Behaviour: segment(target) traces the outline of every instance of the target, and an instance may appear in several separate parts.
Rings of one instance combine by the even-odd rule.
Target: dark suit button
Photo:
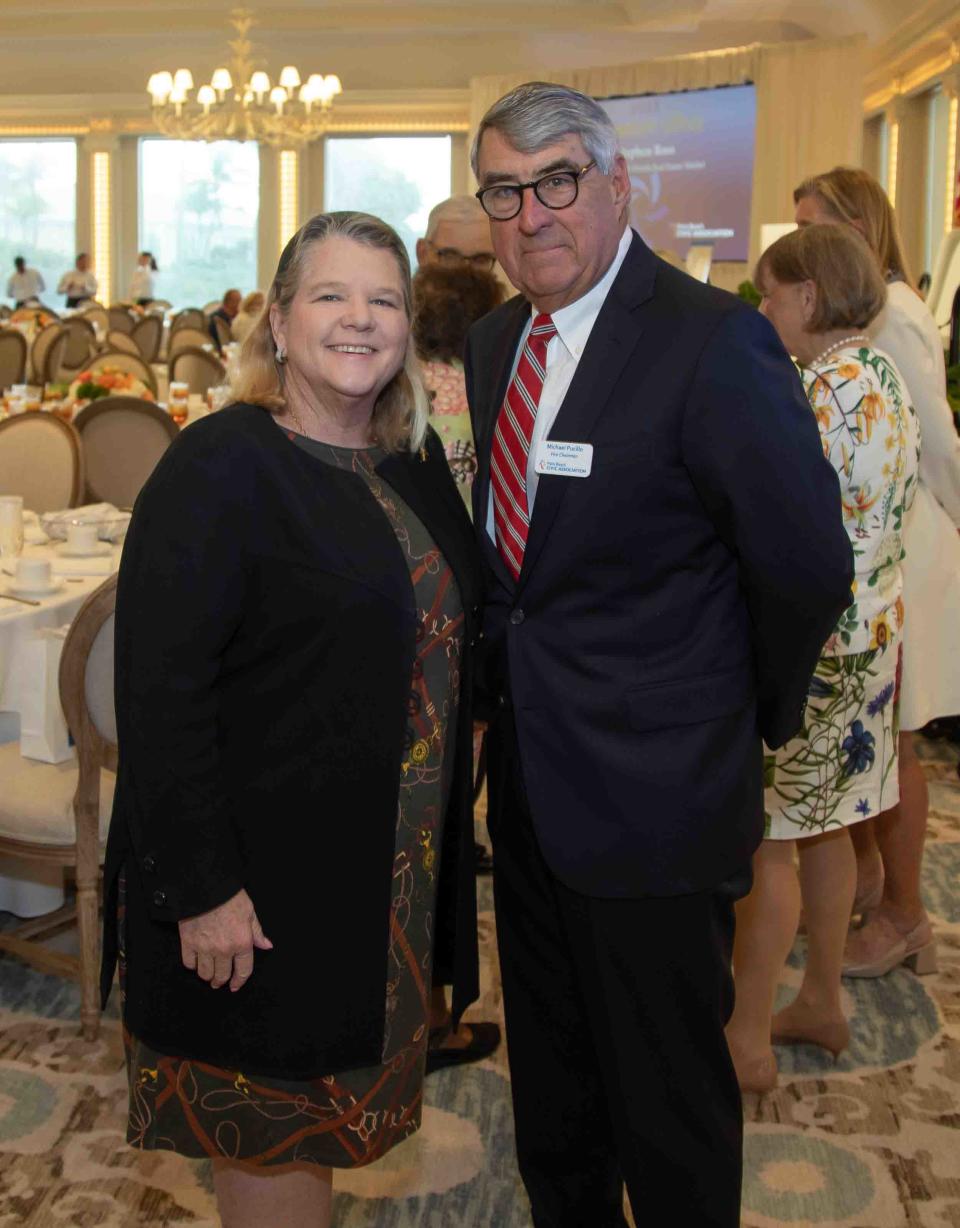
[[[475,637],[469,641],[469,647],[472,649],[476,648],[477,642],[477,638]]]
[[[167,897],[165,892],[161,890],[156,890],[153,895],[153,902],[155,906],[162,907],[166,905],[167,901]]]
[[[509,619],[510,623],[515,626],[518,626],[524,622],[525,616],[524,611],[518,608],[510,612]]]
[[[507,699],[504,694],[500,694],[497,699],[498,706],[502,708],[507,708]]]
[[[153,855],[148,855],[143,858],[142,867],[145,872],[151,874],[155,872],[157,867],[156,861]]]

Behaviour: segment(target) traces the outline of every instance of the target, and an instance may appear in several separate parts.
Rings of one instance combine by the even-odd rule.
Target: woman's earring
[[[276,362],[280,365],[286,364],[287,356],[286,349],[278,344],[276,352]]]

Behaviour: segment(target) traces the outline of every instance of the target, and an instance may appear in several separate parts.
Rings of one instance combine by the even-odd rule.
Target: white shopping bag
[[[21,753],[25,757],[51,763],[58,763],[72,758],[74,753],[59,696],[59,668],[62,649],[69,625],[58,628],[40,629],[19,646],[18,651],[26,659],[23,663],[28,681],[21,704],[20,714],[21,728]]]

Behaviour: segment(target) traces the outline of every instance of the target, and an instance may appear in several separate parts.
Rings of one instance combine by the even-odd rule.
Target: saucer
[[[49,585],[37,588],[20,586],[15,580],[7,584],[5,591],[14,596],[30,599],[39,599],[54,595],[64,587],[64,582],[60,580],[53,580]]]
[[[57,554],[66,558],[75,558],[79,559],[106,556],[112,554],[112,546],[106,542],[97,542],[92,549],[85,550],[71,549],[66,542],[57,547]]]

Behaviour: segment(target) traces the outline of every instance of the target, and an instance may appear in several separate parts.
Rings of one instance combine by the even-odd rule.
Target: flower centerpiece
[[[56,322],[56,318],[52,313],[41,307],[22,307],[15,310],[11,315],[9,320],[10,324],[28,325],[34,332],[38,332],[51,323]]]
[[[76,409],[94,400],[110,396],[130,396],[151,401],[155,400],[152,391],[139,378],[115,366],[107,365],[95,371],[85,370],[70,385],[66,399]]]

